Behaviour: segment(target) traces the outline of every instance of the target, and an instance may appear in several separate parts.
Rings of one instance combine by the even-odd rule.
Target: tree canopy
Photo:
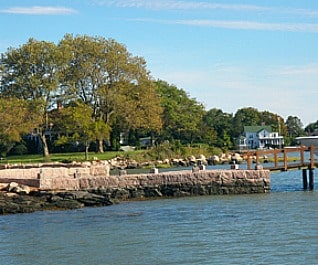
[[[138,146],[138,137],[145,136],[177,143],[191,145],[197,143],[229,149],[235,148],[236,140],[243,132],[244,126],[269,125],[276,131],[287,138],[285,142],[292,143],[294,138],[305,133],[299,117],[289,116],[286,121],[279,115],[268,111],[260,111],[253,107],[244,107],[234,113],[226,113],[216,107],[208,110],[184,90],[161,80],[153,81],[144,58],[132,55],[125,46],[112,39],[79,35],[66,34],[57,44],[49,42],[32,39],[18,48],[10,48],[0,56],[0,144],[8,149],[26,133],[35,132],[41,141],[44,155],[48,157],[50,149],[54,145],[59,146],[71,141],[82,142],[85,147],[86,155],[90,144],[96,143],[97,151],[103,152],[105,146],[118,147],[122,134],[128,135],[128,141]],[[305,131],[311,133],[318,128],[317,122],[307,126]]]
[[[68,34],[56,45],[53,43],[31,39],[25,44],[18,48],[11,48],[1,56],[1,84],[0,97],[14,97],[38,104],[37,109],[41,107],[41,119],[32,125],[37,129],[42,142],[45,157],[49,155],[46,134],[48,124],[52,123],[49,113],[58,105],[67,107],[73,102],[83,102],[72,108],[81,108],[85,105],[92,110],[90,113],[92,121],[96,125],[91,127],[96,139],[100,144],[109,137],[109,133],[101,133],[95,130],[103,127],[111,129],[119,121],[126,130],[140,128],[157,132],[161,129],[161,114],[162,110],[155,86],[151,79],[144,58],[133,56],[127,51],[126,47],[112,39],[106,39],[101,37],[75,36]]]
[[[168,137],[175,139],[183,140],[190,143],[200,134],[200,125],[205,111],[203,105],[199,103],[194,99],[191,99],[187,93],[183,89],[179,89],[175,86],[171,85],[164,81],[158,80],[156,83],[158,88],[158,92],[161,98],[161,104],[164,110],[163,115],[163,126],[164,130],[163,133]]]

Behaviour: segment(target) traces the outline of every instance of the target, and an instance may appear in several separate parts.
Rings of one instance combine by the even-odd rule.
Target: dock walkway
[[[312,146],[308,147],[304,146],[298,147],[288,147],[281,149],[252,150],[244,152],[244,154],[246,157],[247,165],[247,169],[250,170],[252,169],[252,163],[256,163],[256,167],[260,166],[264,169],[272,171],[302,170],[303,184],[304,189],[313,189],[314,185],[314,169],[318,167],[318,162],[315,158],[315,156],[318,152],[318,146]],[[309,172],[309,181],[307,178],[307,168]]]

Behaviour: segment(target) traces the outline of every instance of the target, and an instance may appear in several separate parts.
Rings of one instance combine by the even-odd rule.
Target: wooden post
[[[256,151],[256,162],[255,160],[257,166],[259,163],[259,151]]]
[[[314,169],[315,165],[314,149],[314,146],[311,146],[310,149],[310,168],[313,169]]]
[[[312,190],[314,189],[314,169],[310,167],[309,170],[309,189]]]
[[[275,149],[274,152],[274,158],[275,168],[279,167],[278,166],[278,159],[277,152],[278,154],[278,149]]]
[[[284,147],[283,153],[284,151],[284,169],[286,172],[288,168],[287,161],[287,151]]]
[[[247,169],[250,170],[251,170],[251,159],[250,154],[252,153],[248,152],[247,155]]]
[[[305,150],[304,152],[304,148],[302,145],[300,148],[301,165],[304,165],[305,160],[304,156]]]
[[[307,174],[307,169],[305,168],[302,169],[303,184],[303,189],[306,190],[308,189],[308,185]]]

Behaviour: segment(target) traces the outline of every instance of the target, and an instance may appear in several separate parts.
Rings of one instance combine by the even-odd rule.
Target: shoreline
[[[71,177],[59,176],[53,177],[52,169],[50,169],[51,175],[43,176],[37,180],[40,187],[30,187],[24,183],[28,183],[27,179],[19,179],[17,178],[9,182],[3,183],[0,195],[0,214],[22,213],[46,210],[58,210],[75,209],[87,207],[109,206],[122,201],[128,201],[169,198],[175,198],[195,196],[264,193],[270,191],[270,172],[267,170],[208,170],[186,171],[172,171],[160,173],[156,172],[146,174],[124,175],[117,176],[71,175]],[[56,172],[62,172],[57,167]],[[35,183],[33,179],[30,183]],[[17,182],[21,180],[21,184]]]
[[[0,215],[14,214],[21,213],[32,213],[37,211],[56,210],[71,210],[78,209],[86,207],[94,207],[109,206],[115,203],[103,196],[83,191],[33,191],[28,194],[0,191]]]

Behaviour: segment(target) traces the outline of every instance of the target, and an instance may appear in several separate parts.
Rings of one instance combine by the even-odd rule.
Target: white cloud
[[[303,76],[301,77],[307,76],[311,76],[317,79],[318,75],[318,64],[308,64],[308,65],[288,66],[282,67],[278,69],[276,69],[273,73],[273,75],[290,76]]]
[[[112,6],[123,8],[139,8],[157,10],[213,10],[217,9],[239,11],[259,11],[272,12],[280,14],[293,14],[299,16],[310,16],[314,17],[318,16],[318,10],[305,9],[295,8],[273,7],[257,5],[239,4],[227,4],[213,3],[202,1],[189,1],[167,0],[159,0],[155,1],[143,0],[111,0],[113,1],[105,0],[95,0],[94,2],[99,5]]]
[[[104,5],[113,6],[124,8],[141,8],[157,10],[182,10],[205,9],[216,9],[239,10],[257,11],[262,10],[270,10],[271,8],[260,6],[255,5],[225,4],[212,3],[200,1],[178,1],[170,0],[172,1],[166,0],[149,1],[141,0],[123,0],[105,1],[101,0],[96,2],[100,5]]]
[[[318,24],[306,23],[263,23],[251,21],[237,21],[215,20],[179,20],[174,22],[177,24],[181,24],[197,26],[204,26],[218,28],[238,29],[247,30],[257,30],[276,31],[280,31],[303,32],[318,32]]]
[[[222,28],[230,29],[249,30],[254,30],[275,31],[279,31],[300,32],[311,32],[315,33],[318,32],[318,24],[310,23],[263,23],[252,21],[241,21],[219,20],[165,20],[143,19],[130,19],[130,21],[151,22],[155,23],[170,24],[175,24],[197,26],[201,27]]]
[[[15,14],[30,15],[57,15],[72,14],[78,12],[75,10],[70,8],[62,7],[42,6],[34,6],[32,7],[13,7],[6,9],[1,10],[0,12],[3,13]]]

